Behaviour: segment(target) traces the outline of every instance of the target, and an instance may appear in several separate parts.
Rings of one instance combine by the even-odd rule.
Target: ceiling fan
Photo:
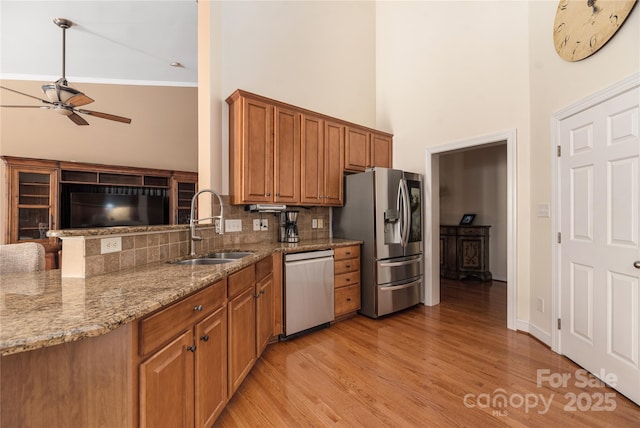
[[[32,98],[40,101],[44,105],[1,105],[0,107],[17,108],[40,108],[53,110],[62,115],[66,116],[77,125],[90,125],[87,121],[77,113],[129,124],[132,119],[111,114],[77,108],[95,101],[83,93],[69,86],[65,76],[66,29],[70,28],[73,24],[70,20],[63,18],[56,18],[52,21],[63,30],[62,52],[62,77],[53,83],[42,85],[42,89],[47,99],[44,99],[11,89],[0,85],[0,88],[12,92]]]

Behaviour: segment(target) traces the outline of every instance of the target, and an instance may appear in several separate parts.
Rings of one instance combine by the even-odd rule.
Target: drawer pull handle
[[[200,341],[201,340],[205,342],[207,342],[209,340],[209,336],[208,335],[204,335],[200,337]]]
[[[187,346],[187,350],[191,352],[195,352],[196,350],[196,345],[193,345],[188,347]]]
[[[265,290],[261,290],[260,293],[260,294],[264,295],[265,294]]]
[[[352,280],[350,278],[346,278],[346,282],[350,282]]]
[[[351,268],[351,265],[345,265],[346,268],[349,269]]]
[[[201,312],[203,309],[203,305],[198,305],[194,307],[194,311]]]
[[[349,302],[351,301],[351,298],[348,298],[346,299],[348,303]]]

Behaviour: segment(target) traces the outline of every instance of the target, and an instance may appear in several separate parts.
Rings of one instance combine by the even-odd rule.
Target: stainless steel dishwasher
[[[315,327],[324,327],[334,320],[334,267],[333,250],[324,250],[298,253],[285,254],[284,267],[284,333],[282,339]]]

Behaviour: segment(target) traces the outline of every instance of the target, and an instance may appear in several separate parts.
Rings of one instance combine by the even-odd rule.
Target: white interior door
[[[639,109],[640,91],[637,87],[565,119],[560,124],[560,229],[562,236],[559,265],[560,277],[561,352],[597,376],[610,383],[618,391],[640,404],[639,327],[640,296],[639,292],[640,270],[633,265],[640,259],[638,202],[640,198],[638,169],[639,165]]]

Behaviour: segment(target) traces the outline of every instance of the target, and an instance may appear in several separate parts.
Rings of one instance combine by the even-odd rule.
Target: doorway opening
[[[425,279],[424,304],[430,306],[440,303],[440,192],[440,161],[442,156],[452,152],[471,150],[499,145],[506,145],[506,271],[507,291],[507,328],[517,330],[516,311],[516,247],[516,133],[515,128],[497,133],[427,148],[425,159],[425,198]]]

